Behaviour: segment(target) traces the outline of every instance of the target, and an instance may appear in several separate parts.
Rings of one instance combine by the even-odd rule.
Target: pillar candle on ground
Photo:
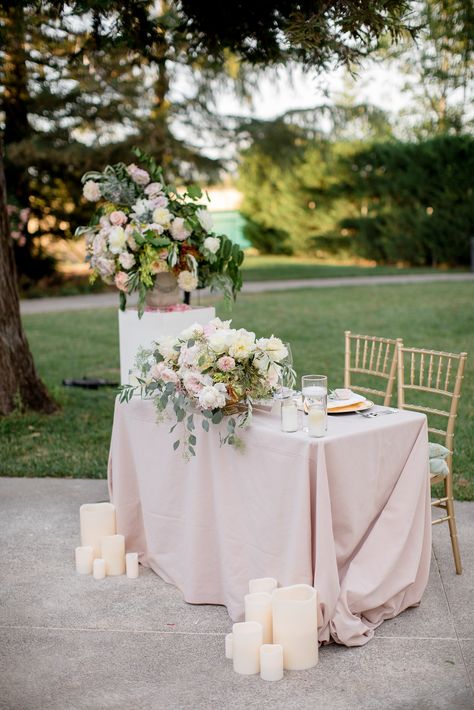
[[[128,578],[133,579],[137,578],[139,575],[138,557],[138,553],[126,553],[126,574]]]
[[[225,656],[228,660],[233,658],[233,635],[234,634],[230,633],[225,636]]]
[[[310,668],[316,665],[318,661],[317,603],[317,591],[305,583],[277,589],[272,593],[273,621],[273,639],[276,644],[280,644],[283,648],[284,668],[290,670],[302,670]]]
[[[125,573],[125,540],[123,535],[116,534],[104,537],[101,542],[101,557],[105,560],[106,572],[106,576],[117,576]]]
[[[235,672],[246,675],[258,674],[260,670],[260,648],[262,644],[263,631],[261,623],[255,622],[242,622],[233,624],[233,667]]]
[[[93,575],[94,579],[99,580],[106,578],[106,571],[105,560],[101,558],[96,558],[93,563]]]
[[[92,573],[93,555],[93,548],[90,546],[80,546],[75,549],[75,556],[76,572],[80,574],[84,574],[89,575]]]
[[[246,595],[244,599],[245,611],[245,621],[254,621],[262,624],[263,636],[263,644],[272,644],[272,598],[270,594],[265,592],[258,592]]]
[[[283,678],[283,647],[279,644],[263,644],[260,649],[260,675],[263,680],[272,681],[276,681]]]
[[[93,504],[85,504],[80,507],[80,517],[81,545],[85,546],[90,545],[93,549],[95,559],[101,556],[100,548],[102,538],[116,534],[116,526],[115,507],[110,503],[105,502]]]
[[[266,592],[271,594],[278,584],[276,579],[270,577],[261,578],[251,579],[249,582],[249,593]]]

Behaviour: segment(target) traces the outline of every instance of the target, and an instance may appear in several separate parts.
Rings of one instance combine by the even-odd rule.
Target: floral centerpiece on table
[[[202,190],[194,184],[181,193],[165,182],[162,169],[148,156],[137,149],[135,153],[148,169],[121,163],[106,167],[103,172],[89,171],[82,177],[84,198],[99,205],[89,225],[76,229],[76,236],[85,235],[89,260],[92,271],[91,280],[101,277],[108,283],[115,283],[120,293],[120,308],[125,309],[127,295],[136,291],[139,295],[139,316],[143,313],[146,295],[155,285],[159,274],[172,274],[177,280],[177,285],[186,292],[207,286],[214,290],[222,290],[228,296],[234,297],[242,284],[240,269],[244,256],[242,250],[227,237],[213,233],[212,215],[199,201],[202,197]]]
[[[288,349],[278,337],[256,339],[255,333],[242,329],[231,329],[231,321],[221,321],[218,317],[206,325],[195,324],[186,329],[176,338],[168,336],[159,338],[153,351],[141,350],[137,357],[138,384],[121,386],[120,402],[128,402],[137,390],[153,398],[158,412],[164,416],[166,412],[176,420],[171,429],[172,433],[179,423],[183,423],[183,443],[186,456],[195,456],[195,413],[202,414],[201,426],[205,431],[209,431],[210,425],[218,425],[227,416],[226,432],[220,442],[238,446],[241,442],[236,432],[236,427],[245,427],[250,421],[255,401],[271,399],[279,386],[284,375],[294,374],[291,368],[285,361],[288,355]],[[182,442],[178,437],[173,445],[176,450]]]

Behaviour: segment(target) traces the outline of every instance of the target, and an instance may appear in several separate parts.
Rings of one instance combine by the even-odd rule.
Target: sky
[[[319,75],[312,74],[310,70],[299,69],[294,72],[292,85],[287,71],[281,70],[279,78],[265,77],[261,80],[258,91],[253,97],[253,106],[245,106],[229,94],[222,94],[217,103],[219,113],[238,113],[265,119],[273,118],[294,108],[309,108],[322,103],[330,102],[335,103],[344,91],[352,94],[356,103],[368,102],[389,112],[397,112],[408,105],[408,97],[402,93],[403,77],[395,69],[374,62],[366,61],[365,65],[360,69],[358,78],[354,80],[342,69],[336,70]]]

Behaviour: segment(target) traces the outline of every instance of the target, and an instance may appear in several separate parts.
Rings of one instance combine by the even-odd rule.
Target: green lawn
[[[470,283],[441,283],[397,286],[390,285],[290,291],[240,297],[233,311],[234,325],[255,330],[259,334],[274,333],[291,342],[298,374],[316,371],[329,374],[331,388],[342,384],[343,358],[343,333],[345,329],[391,337],[402,336],[407,345],[470,352],[460,407],[456,441],[455,475],[457,498],[474,500],[474,439],[472,435],[474,416],[474,285]],[[39,371],[62,406],[62,412],[52,417],[14,415],[0,420],[0,472],[4,475],[32,476],[105,477],[113,410],[114,390],[92,391],[62,388],[62,378],[92,375],[118,379],[117,312],[110,310],[27,316],[24,321]],[[229,317],[219,305],[219,315]]]
[[[259,281],[316,278],[327,278],[361,276],[372,276],[431,273],[435,270],[429,268],[404,268],[393,266],[365,266],[321,263],[313,259],[283,256],[246,256],[243,265],[243,275],[244,281]],[[460,269],[450,271],[462,271]]]

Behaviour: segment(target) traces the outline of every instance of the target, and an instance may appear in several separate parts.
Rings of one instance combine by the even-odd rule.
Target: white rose
[[[151,200],[145,199],[139,199],[132,205],[132,209],[135,216],[139,219],[144,215],[149,213],[153,208],[153,204]]]
[[[196,338],[202,335],[204,331],[203,327],[200,323],[195,323],[190,326],[182,331],[179,337],[183,340],[188,340],[192,338]]]
[[[219,238],[215,237],[208,237],[204,240],[203,245],[205,249],[206,249],[213,254],[216,254],[220,247],[221,242]]]
[[[171,336],[166,336],[157,341],[157,348],[162,357],[166,360],[174,362],[178,360],[179,355],[179,351],[174,349],[177,344],[176,339]]]
[[[170,231],[174,239],[178,241],[182,241],[186,239],[191,233],[191,231],[185,227],[184,218],[175,218],[171,226]]]
[[[203,387],[199,394],[199,403],[202,408],[206,410],[220,408],[224,407],[226,403],[226,398],[225,394],[226,390],[225,385],[219,383],[213,386],[207,385]]]
[[[119,261],[121,265],[124,269],[128,269],[132,268],[135,263],[135,258],[133,254],[127,252],[123,252],[119,257]]]
[[[153,222],[163,227],[168,228],[170,225],[172,219],[172,215],[166,208],[162,207],[157,207],[153,212]]]
[[[198,282],[197,278],[192,272],[185,270],[180,273],[178,277],[178,286],[185,291],[189,292],[194,290],[197,288]]]
[[[118,254],[124,250],[127,241],[127,237],[123,228],[119,226],[116,226],[111,229],[108,236],[109,246],[110,251],[114,254]]]
[[[242,329],[238,331],[237,330],[235,338],[229,349],[229,355],[236,360],[243,360],[248,358],[255,350],[255,334]]]
[[[257,341],[257,347],[266,353],[271,360],[278,362],[280,362],[288,356],[288,349],[279,338],[272,336],[269,338],[262,338]]]
[[[83,196],[89,201],[95,202],[101,199],[101,195],[100,186],[97,182],[90,180],[85,183],[83,187]]]
[[[218,317],[216,317],[209,322],[209,325],[213,326],[216,329],[222,329],[229,330],[232,321],[231,320],[227,320],[223,321]]]
[[[196,216],[201,226],[204,230],[208,232],[212,231],[213,225],[213,219],[211,214],[205,209],[200,209],[196,211]]]
[[[208,345],[211,350],[218,355],[224,354],[229,351],[229,346],[233,340],[233,332],[229,330],[221,329],[209,335],[208,340]]]

